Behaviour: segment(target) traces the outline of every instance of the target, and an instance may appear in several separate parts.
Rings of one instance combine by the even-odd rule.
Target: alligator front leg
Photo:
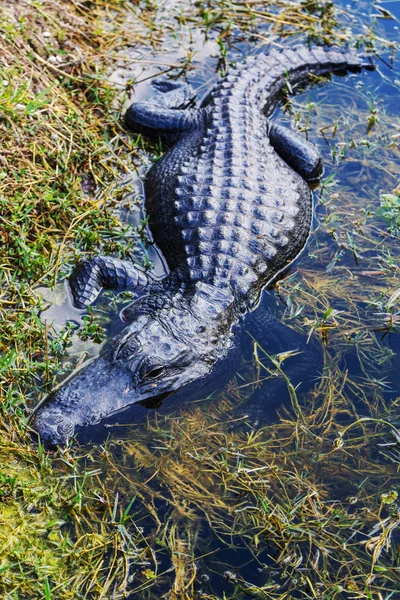
[[[191,108],[195,101],[195,95],[190,86],[161,78],[152,80],[152,85],[156,92],[155,96],[132,104],[128,109],[124,118],[125,124],[128,129],[142,133],[150,137],[161,137],[170,142],[174,142],[181,134],[194,126],[199,113]]]
[[[148,285],[151,279],[146,273],[132,263],[109,256],[95,256],[94,258],[80,262],[74,270],[69,281],[73,299],[73,304],[78,308],[84,308],[92,304],[103,289],[113,289],[140,288]]]
[[[323,165],[321,156],[315,145],[307,141],[298,134],[283,126],[273,123],[269,123],[268,129],[268,133],[271,144],[283,160],[307,181],[317,180],[322,174],[323,170]]]

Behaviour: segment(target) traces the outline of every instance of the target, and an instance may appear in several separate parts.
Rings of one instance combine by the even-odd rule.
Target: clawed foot
[[[167,78],[160,77],[152,80],[151,83],[152,87],[162,94],[163,96],[159,98],[162,103],[169,108],[178,110],[182,110],[194,106],[196,99],[196,95],[193,89],[189,85],[167,79]]]
[[[133,263],[108,256],[95,256],[94,258],[80,262],[74,270],[70,278],[70,286],[72,294],[74,306],[78,308],[84,308],[90,305],[96,300],[102,289],[121,289],[145,287],[149,282],[149,276]]]

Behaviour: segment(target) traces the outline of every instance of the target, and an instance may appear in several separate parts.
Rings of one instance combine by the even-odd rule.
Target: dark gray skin
[[[134,264],[109,257],[97,257],[79,264],[70,281],[75,306],[83,307],[90,305],[103,288],[134,288],[143,294],[126,314],[129,324],[120,336],[106,344],[99,358],[86,365],[50,394],[33,415],[32,426],[47,445],[65,445],[78,427],[91,425],[135,403],[150,402],[156,404],[169,395],[209,376],[216,362],[225,359],[234,344],[234,330],[244,316],[258,305],[262,290],[299,255],[309,235],[312,215],[312,194],[308,183],[318,178],[322,171],[322,161],[317,149],[295,133],[268,120],[288,79],[292,87],[307,80],[309,74],[322,75],[362,67],[361,58],[353,52],[301,46],[247,59],[219,81],[196,108],[190,88],[174,82],[155,80],[156,98],[133,104],[126,113],[125,122],[129,129],[154,137],[160,137],[172,147],[149,170],[145,183],[146,204],[151,232],[167,261],[171,273],[160,283]]]

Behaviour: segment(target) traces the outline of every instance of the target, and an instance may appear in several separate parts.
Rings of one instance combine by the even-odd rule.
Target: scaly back
[[[166,254],[172,268],[183,273],[182,278],[193,283],[200,281],[222,288],[230,287],[239,303],[245,307],[257,302],[261,289],[299,254],[309,234],[312,215],[312,201],[311,192],[304,180],[283,161],[271,146],[268,135],[266,113],[272,112],[281,91],[288,82],[293,85],[306,80],[309,73],[320,75],[348,68],[360,67],[360,58],[353,52],[344,53],[331,49],[299,47],[251,57],[219,81],[203,102],[192,127],[163,158],[170,169],[174,165],[175,175],[170,174],[167,184],[159,166],[154,173],[164,180],[163,198],[151,202],[150,214],[158,211],[159,218],[155,224],[156,240]],[[164,218],[159,211],[159,203],[164,203]],[[169,233],[167,241],[165,234],[167,228]]]

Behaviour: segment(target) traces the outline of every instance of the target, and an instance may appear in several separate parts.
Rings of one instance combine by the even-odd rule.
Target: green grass
[[[321,145],[328,171],[323,183],[315,230],[296,269],[276,285],[276,293],[286,302],[285,323],[324,344],[324,375],[308,398],[299,397],[287,380],[292,402],[274,423],[258,428],[232,429],[231,414],[257,384],[258,375],[286,377],[283,357],[268,357],[256,341],[253,365],[244,365],[237,380],[216,400],[164,418],[150,417],[146,427],[132,427],[129,436],[119,440],[114,427],[112,440],[97,447],[72,447],[51,455],[32,441],[26,427],[30,409],[89,352],[95,352],[118,301],[110,295],[85,317],[79,329],[67,324],[62,330],[42,322],[40,315],[48,304],[37,290],[63,281],[78,258],[101,250],[125,257],[143,240],[144,228],[120,222],[115,211],[132,191],[128,175],[139,172],[163,150],[123,131],[120,116],[131,87],[161,61],[172,75],[181,76],[199,69],[193,45],[199,35],[215,40],[215,64],[220,74],[231,65],[239,42],[251,47],[302,39],[320,43],[347,43],[382,51],[395,45],[385,40],[381,28],[328,2],[234,2],[225,0],[194,3],[128,2],[123,0],[53,2],[32,1],[0,5],[0,449],[0,597],[10,600],[127,598],[160,598],[164,593],[179,600],[265,598],[273,600],[305,599],[394,598],[400,586],[396,532],[399,523],[398,492],[399,443],[397,398],[390,406],[385,400],[393,353],[383,334],[399,332],[398,180],[398,121],[378,96],[370,98],[343,80],[296,98],[288,95],[284,116]],[[142,51],[143,74],[128,77],[127,49]],[[224,564],[224,552],[237,549],[253,566],[246,570]],[[356,355],[361,375],[354,378],[345,363],[351,349]],[[123,70],[128,84],[115,83],[111,76],[117,67]],[[224,596],[213,587],[226,570]],[[167,53],[173,41],[181,51],[178,57]],[[337,96],[346,97],[345,111]]]

